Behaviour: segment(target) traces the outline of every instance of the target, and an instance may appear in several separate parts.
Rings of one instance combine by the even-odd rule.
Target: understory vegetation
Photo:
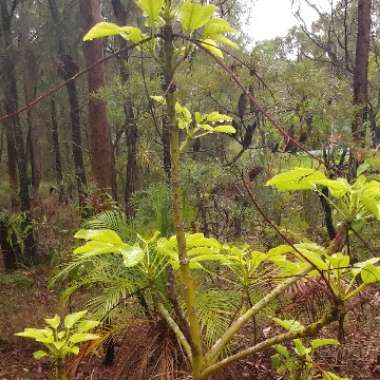
[[[0,271],[0,379],[224,380],[235,379],[343,380],[380,378],[379,284],[380,280],[379,230],[380,214],[380,76],[378,31],[380,2],[373,0],[338,0],[326,11],[320,2],[291,1],[298,24],[285,37],[251,44],[243,20],[256,5],[245,1],[146,0],[126,1],[81,0],[74,2],[3,1],[0,5],[1,66],[4,78],[1,87],[0,171],[4,179],[0,184],[0,246],[3,262]],[[306,7],[318,16],[311,26],[302,18]],[[57,72],[63,81],[55,85]]]

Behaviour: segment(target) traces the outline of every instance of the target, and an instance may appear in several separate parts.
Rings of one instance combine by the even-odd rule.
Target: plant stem
[[[56,361],[56,376],[57,380],[67,380],[67,378],[65,372],[64,360],[61,358],[57,358]]]
[[[202,374],[200,380],[205,380],[216,371],[221,369],[231,363],[242,359],[248,356],[280,343],[298,338],[314,335],[320,331],[324,327],[334,321],[338,320],[340,315],[339,311],[333,310],[318,321],[308,326],[295,331],[290,331],[268,339],[255,345],[254,346],[230,356],[213,365],[209,366]]]
[[[218,340],[207,354],[206,356],[208,364],[215,361],[224,348],[240,329],[240,328],[274,299],[281,294],[290,286],[297,282],[301,277],[305,275],[312,270],[312,267],[309,267],[302,272],[301,271],[300,276],[292,277],[275,288],[234,322],[227,330],[219,340]]]
[[[170,133],[172,167],[171,172],[171,186],[173,213],[176,235],[181,278],[183,284],[187,315],[190,327],[191,347],[193,360],[192,364],[193,380],[199,380],[202,369],[204,360],[203,355],[201,335],[201,329],[197,317],[195,308],[196,300],[196,294],[194,281],[192,277],[189,265],[189,259],[187,254],[186,239],[183,221],[182,196],[180,174],[180,139],[175,108],[176,103],[175,69],[175,58],[173,40],[173,31],[171,23],[168,20],[166,25],[163,29],[164,41],[164,63],[165,95],[167,108],[166,110]]]
[[[166,321],[176,336],[176,337],[178,341],[182,346],[185,351],[187,356],[191,363],[192,361],[192,353],[191,348],[185,336],[181,330],[178,325],[173,319],[168,311],[161,302],[158,306],[158,310],[161,315]]]

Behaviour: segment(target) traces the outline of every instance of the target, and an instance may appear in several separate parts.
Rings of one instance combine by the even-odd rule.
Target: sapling
[[[15,334],[17,336],[32,339],[44,345],[45,349],[33,352],[33,356],[37,361],[47,357],[52,361],[54,368],[54,373],[57,380],[67,380],[65,373],[65,362],[66,358],[72,355],[78,355],[80,350],[80,344],[89,341],[97,340],[99,336],[89,332],[99,325],[99,321],[84,319],[87,311],[80,311],[75,313],[69,314],[64,318],[63,325],[61,323],[61,319],[57,314],[52,318],[45,319],[46,324],[45,328],[40,329],[36,328],[25,328],[23,332]]]

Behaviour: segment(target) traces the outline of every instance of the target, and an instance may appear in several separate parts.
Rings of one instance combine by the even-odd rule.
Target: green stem
[[[201,375],[200,380],[205,380],[216,371],[221,369],[231,363],[235,362],[255,353],[263,350],[267,348],[271,347],[276,344],[295,339],[314,335],[320,331],[324,327],[336,320],[339,319],[339,313],[334,310],[318,321],[308,326],[298,330],[285,333],[276,336],[259,343],[247,349],[236,354],[230,356],[213,365],[209,366]]]
[[[299,276],[293,277],[290,278],[275,288],[234,322],[227,330],[219,340],[218,340],[207,354],[206,357],[208,363],[215,361],[224,348],[235,335],[242,327],[245,324],[254,316],[278,296],[284,292],[287,288],[297,282],[300,278],[304,276],[313,269],[309,267],[302,272],[301,272]]]
[[[182,346],[185,351],[188,358],[189,358],[190,362],[192,362],[192,353],[191,348],[186,338],[181,330],[177,324],[173,319],[168,311],[161,302],[158,306],[158,311],[168,324],[176,336],[176,337],[178,341]]]
[[[67,380],[66,374],[65,373],[65,369],[64,360],[61,358],[57,358],[56,361],[56,376],[57,380]]]
[[[181,278],[183,284],[187,315],[190,327],[191,346],[193,362],[192,363],[193,379],[198,380],[202,369],[204,360],[202,347],[201,330],[197,317],[195,308],[196,302],[196,294],[194,281],[192,277],[187,253],[185,232],[183,220],[182,200],[182,196],[180,174],[180,138],[175,109],[176,101],[174,75],[175,77],[175,58],[173,40],[173,32],[171,24],[167,23],[163,29],[164,39],[164,68],[166,108],[170,131],[171,155],[172,162],[171,177],[171,186],[173,213],[176,235]]]

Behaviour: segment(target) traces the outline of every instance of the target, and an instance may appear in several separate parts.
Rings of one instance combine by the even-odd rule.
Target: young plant
[[[339,227],[332,249],[333,253],[341,251],[345,245],[349,232],[358,224],[363,224],[373,220],[380,221],[380,182],[373,180],[368,180],[364,175],[360,175],[351,185],[345,178],[330,179],[321,171],[310,168],[295,168],[276,175],[266,185],[271,186],[281,192],[290,191],[310,190],[316,192],[330,204],[335,211],[336,223]],[[326,196],[322,189],[327,189],[330,196]]]
[[[99,336],[89,332],[99,325],[98,321],[83,319],[88,311],[81,311],[76,313],[68,314],[65,318],[61,327],[61,319],[57,314],[52,318],[45,319],[46,327],[41,329],[33,328],[25,328],[23,332],[15,334],[17,336],[32,339],[45,346],[45,350],[39,350],[33,353],[33,357],[37,360],[47,357],[53,362],[55,375],[58,380],[66,380],[65,369],[65,359],[71,355],[78,355],[81,343],[98,339]]]
[[[272,357],[272,364],[279,375],[286,376],[287,379],[292,380],[302,379],[309,380],[322,376],[323,380],[350,380],[347,378],[339,377],[339,376],[329,371],[323,370],[314,360],[313,355],[318,348],[340,344],[336,339],[313,339],[306,343],[304,339],[299,338],[292,341],[291,348],[281,344],[274,345],[273,348],[276,352]],[[276,323],[287,331],[291,331],[295,329],[300,329],[303,327],[298,321],[290,320],[281,320],[277,318],[272,318]]]

